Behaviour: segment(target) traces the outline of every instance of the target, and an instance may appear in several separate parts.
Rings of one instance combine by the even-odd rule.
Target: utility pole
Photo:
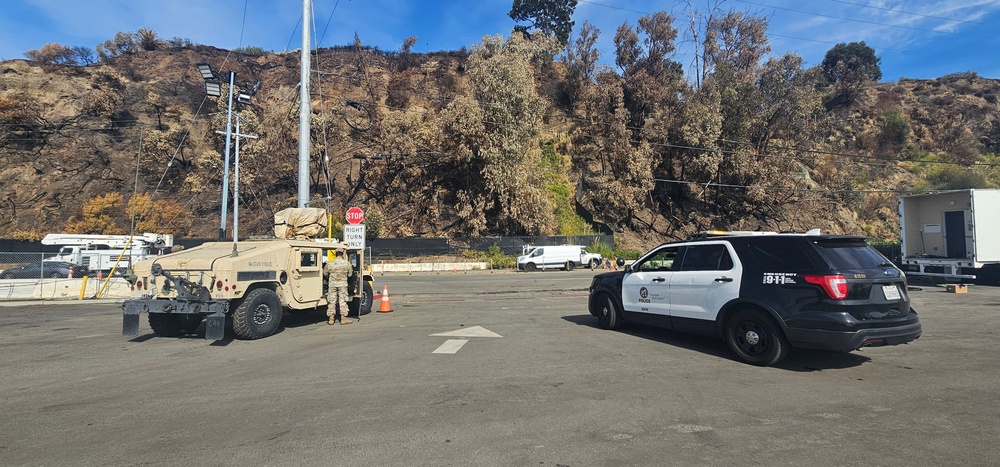
[[[300,59],[300,121],[298,167],[298,208],[306,208],[309,200],[310,124],[310,69],[311,61],[310,30],[309,25],[312,17],[310,4],[312,0],[303,0],[302,33],[302,45]]]
[[[234,136],[236,137],[235,159],[234,182],[234,204],[233,209],[234,219],[233,226],[234,230],[233,237],[233,251],[232,256],[238,256],[238,251],[237,247],[238,241],[238,217],[239,195],[240,152],[240,141],[242,137],[257,139],[257,135],[242,134],[240,131],[240,124],[241,120],[238,114],[236,117],[236,132]]]

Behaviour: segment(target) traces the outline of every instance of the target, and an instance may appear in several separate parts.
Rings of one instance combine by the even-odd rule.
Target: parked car
[[[816,231],[803,234],[786,234],[751,232],[719,236],[705,235],[689,241],[661,244],[621,271],[595,275],[590,287],[589,310],[603,328],[616,329],[623,323],[634,323],[721,337],[740,360],[763,367],[782,361],[791,347],[847,352],[863,347],[906,344],[920,337],[922,330],[917,314],[910,305],[905,274],[867,243],[865,237],[821,235]]]
[[[0,279],[53,278],[80,278],[89,275],[89,269],[85,266],[59,261],[41,261],[39,262],[34,262],[14,267],[0,271]]]

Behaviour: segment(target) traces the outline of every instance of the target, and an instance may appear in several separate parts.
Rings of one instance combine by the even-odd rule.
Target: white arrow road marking
[[[459,329],[454,331],[432,334],[429,336],[456,337],[502,337],[502,336],[486,329],[480,326],[474,326],[472,327]]]
[[[464,346],[468,341],[467,339],[449,339],[431,353],[440,354],[454,354]]]
[[[474,326],[467,328],[462,328],[457,330],[433,334],[429,336],[456,337],[463,337],[467,338],[474,337],[503,337],[480,326]],[[454,354],[468,342],[468,339],[449,339],[435,350],[431,353],[442,354]]]

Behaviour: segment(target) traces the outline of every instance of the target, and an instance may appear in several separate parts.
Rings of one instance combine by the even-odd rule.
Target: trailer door
[[[1000,190],[972,190],[972,200],[971,213],[967,214],[972,226],[971,250],[973,254],[973,259],[978,262],[1000,262],[1000,242],[997,237],[997,232],[1000,232]]]
[[[948,258],[967,258],[965,226],[965,213],[962,211],[948,211],[944,212],[946,252]]]

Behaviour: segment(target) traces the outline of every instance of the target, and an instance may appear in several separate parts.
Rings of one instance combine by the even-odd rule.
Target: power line
[[[878,157],[827,150],[805,148],[797,146],[773,146],[772,149],[820,155],[824,155],[856,159],[882,161]],[[895,166],[903,162],[912,163],[961,166],[971,168],[979,167],[984,168],[999,167],[1000,163],[975,163],[969,164],[957,162],[941,161],[906,161],[900,160],[895,163],[887,162],[855,162],[861,165],[880,166],[884,167]],[[677,149],[703,151],[715,151],[725,154],[740,154],[739,152],[720,148],[709,148],[670,143],[630,139],[629,143],[638,144],[645,143],[651,146]],[[430,111],[396,107],[375,102],[360,102],[364,105],[411,113],[428,114],[433,115],[437,113]],[[721,139],[717,142],[756,147],[757,145],[751,142]],[[501,126],[514,126],[515,124],[482,119],[479,123]],[[595,136],[585,132],[581,133],[572,133],[560,131],[554,133],[569,136],[583,136],[593,138]],[[567,115],[567,119],[584,124],[590,123],[584,119]],[[790,156],[765,153],[758,153],[754,155],[769,157],[788,157]],[[642,131],[643,128],[626,125],[624,128],[631,131]],[[541,131],[546,129],[535,126],[534,131]],[[598,125],[611,126],[610,122]],[[452,99],[441,97],[442,101]]]
[[[659,182],[710,187],[725,188],[748,189],[759,189],[769,191],[803,192],[816,193],[881,193],[904,194],[910,194],[914,192],[908,190],[861,190],[843,189],[839,190],[825,189],[814,189],[757,185],[750,185],[728,184],[709,182],[700,182],[654,178],[651,180]]]
[[[985,24],[985,22],[973,20],[963,20],[945,17],[917,13],[905,11],[893,8],[888,8],[867,4],[858,3],[841,0],[827,0],[827,1],[866,8],[884,11],[894,13],[898,13],[926,18],[937,19],[958,23],[966,23]]]
[[[238,49],[242,47],[243,39],[245,28],[247,16],[248,6],[249,0],[245,0],[242,22],[241,23],[241,28],[238,45]]]
[[[822,43],[836,45],[843,43],[843,41],[839,42],[804,38],[773,33],[769,32],[768,35],[770,37],[775,37],[787,39],[791,39],[800,41],[804,41]],[[912,52],[911,50],[903,49],[890,48],[886,47],[877,46],[872,48],[882,51],[907,52]]]
[[[591,4],[607,8],[647,15],[652,14],[644,11],[630,9],[602,3],[588,0],[578,0],[579,3],[584,3]]]
[[[930,29],[913,27],[887,23],[883,23],[852,18],[841,17],[819,13],[805,11],[759,3],[743,0],[733,0],[733,1],[746,4],[779,10],[781,10],[814,16],[873,25],[897,28],[922,32],[942,34],[958,35],[959,33],[951,31],[942,31]],[[991,40],[990,38],[978,37],[985,40]]]
[[[652,12],[629,9],[588,0],[577,0],[581,3],[587,3],[607,8],[625,11],[644,15],[648,16],[653,14]],[[778,37],[802,41],[829,44],[838,44],[842,42],[837,42],[815,39],[797,37],[775,34],[768,31],[768,36]],[[873,47],[878,50],[883,50],[899,52],[913,52],[910,50],[885,47],[874,45]],[[741,3],[747,3],[759,6],[767,6],[767,5],[751,3],[751,2],[742,1]],[[887,26],[893,25],[878,23],[872,23]],[[812,14],[805,12],[800,12],[806,14]],[[733,0],[737,2],[742,0]],[[779,7],[772,8],[783,9]]]
[[[317,42],[317,54],[320,47],[320,45],[324,39],[328,28],[332,20],[334,14],[336,10],[339,5],[339,0],[337,0],[329,16],[326,24],[322,33]]]

